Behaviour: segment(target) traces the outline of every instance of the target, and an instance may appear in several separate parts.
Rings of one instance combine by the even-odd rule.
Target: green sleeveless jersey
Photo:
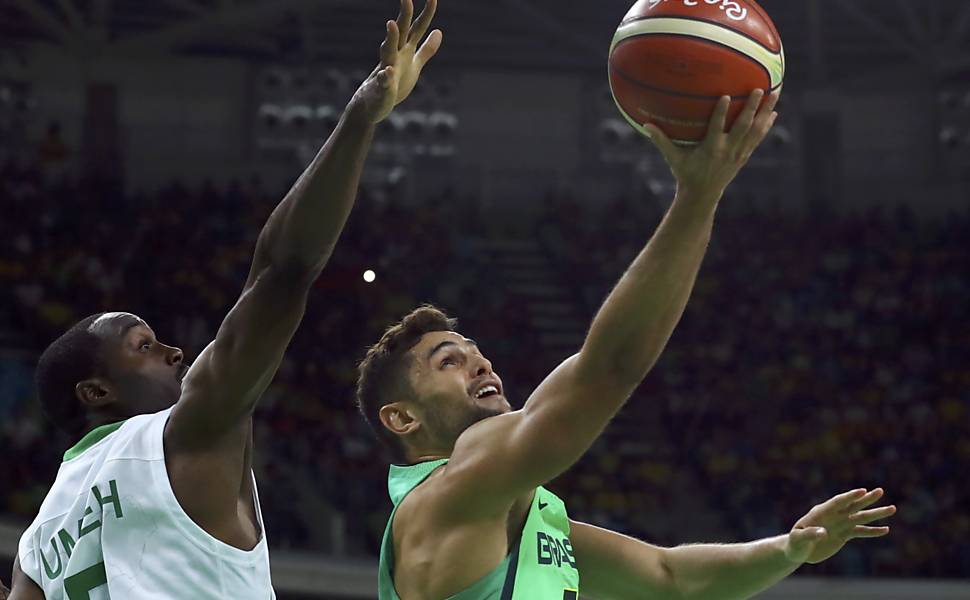
[[[541,486],[537,489],[519,539],[509,554],[498,567],[470,586],[446,600],[577,600],[579,593],[579,574],[569,538],[570,528],[564,502],[554,494]],[[391,465],[387,484],[394,507],[384,532],[381,549],[379,571],[379,600],[400,600],[394,586],[394,549],[392,525],[397,508],[408,494],[449,459],[442,459],[409,466]]]

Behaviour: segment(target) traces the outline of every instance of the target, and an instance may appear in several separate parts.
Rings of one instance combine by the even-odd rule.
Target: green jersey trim
[[[90,431],[79,441],[65,452],[63,456],[63,461],[67,462],[79,456],[91,447],[121,427],[125,421],[100,426]]]
[[[535,491],[533,499],[518,539],[511,543],[504,560],[491,571],[465,589],[450,596],[445,600],[557,600],[578,598],[579,573],[569,536],[570,524],[563,500],[540,485]],[[394,506],[385,528],[380,555],[378,593],[380,600],[401,600],[394,586],[395,561],[393,539],[393,522],[400,504],[411,491],[425,481],[431,473],[448,461],[447,458],[413,465],[391,465],[388,478],[388,491]]]
[[[521,537],[517,540],[511,553],[506,559],[502,566],[506,566],[507,568],[505,580],[502,589],[502,594],[500,600],[512,600],[514,593],[515,583],[517,574],[521,544],[522,540]]]

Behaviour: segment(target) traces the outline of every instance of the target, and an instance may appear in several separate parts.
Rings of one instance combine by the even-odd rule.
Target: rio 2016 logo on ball
[[[728,115],[729,126],[741,111],[750,92],[759,88],[771,92],[782,86],[785,70],[785,57],[780,35],[767,13],[754,0],[639,0],[625,16],[612,41],[609,60],[609,77],[612,94],[621,113],[632,126],[643,134],[646,122],[658,125],[674,142],[693,145],[705,136],[708,121],[719,98],[727,94],[732,100]]]

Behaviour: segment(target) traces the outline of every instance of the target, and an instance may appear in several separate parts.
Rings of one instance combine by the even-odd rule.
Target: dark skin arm
[[[275,375],[285,351],[304,314],[309,289],[329,259],[354,202],[362,169],[376,127],[413,89],[424,65],[432,58],[441,42],[441,32],[434,32],[419,51],[414,48],[424,35],[435,6],[434,0],[411,29],[411,1],[403,0],[400,22],[389,21],[380,63],[353,97],[333,134],[281,203],[276,207],[259,236],[248,280],[238,300],[221,325],[214,341],[201,353],[183,382],[182,393],[165,428],[166,463],[176,496],[188,514],[215,537],[244,548],[255,543],[255,524],[240,518],[240,500],[252,519],[250,469],[252,448],[252,416],[255,406]]]
[[[41,589],[28,577],[21,570],[18,556],[14,563],[12,578],[12,590],[6,589],[0,582],[0,600],[45,600],[45,597]]]

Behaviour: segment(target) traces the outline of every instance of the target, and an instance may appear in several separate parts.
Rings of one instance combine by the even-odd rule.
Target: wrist
[[[792,566],[800,566],[806,562],[806,557],[804,551],[796,548],[793,544],[791,533],[779,536],[780,546],[780,551],[785,560]]]
[[[672,208],[676,208],[679,214],[695,219],[707,220],[713,218],[720,200],[723,193],[702,188],[692,188],[678,184]]]
[[[691,184],[677,181],[676,194],[678,198],[683,197],[687,202],[701,206],[706,206],[714,208],[724,194],[725,188],[721,188],[703,185]]]
[[[364,102],[360,101],[356,95],[347,105],[341,118],[341,123],[344,127],[349,128],[363,132],[376,127],[372,117]]]

